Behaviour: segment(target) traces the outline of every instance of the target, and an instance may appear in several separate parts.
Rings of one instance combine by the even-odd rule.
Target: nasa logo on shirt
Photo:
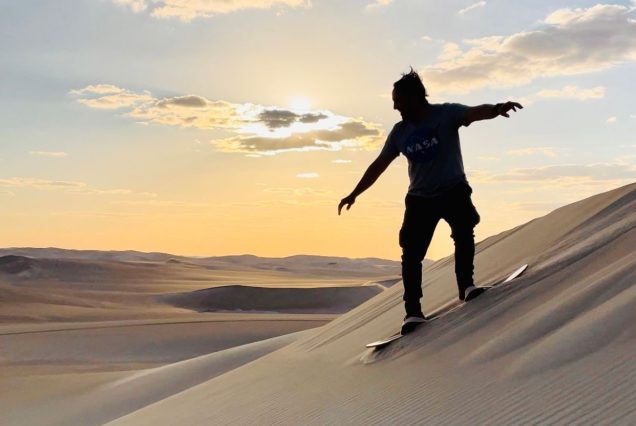
[[[406,139],[403,153],[408,159],[418,163],[429,162],[436,156],[439,150],[439,142],[437,129],[423,126],[416,129]]]

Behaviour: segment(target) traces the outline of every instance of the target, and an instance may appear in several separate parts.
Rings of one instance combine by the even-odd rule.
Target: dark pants
[[[419,300],[422,296],[422,263],[432,239],[436,226],[440,219],[444,219],[450,226],[455,246],[455,270],[459,292],[462,296],[465,289],[473,284],[473,262],[475,251],[475,246],[473,229],[480,221],[479,215],[471,200],[472,188],[466,183],[461,183],[441,195],[432,198],[428,198],[406,195],[406,207],[403,224],[399,236],[399,241],[402,248],[402,272],[404,287],[404,299],[408,311],[410,306],[419,306]]]

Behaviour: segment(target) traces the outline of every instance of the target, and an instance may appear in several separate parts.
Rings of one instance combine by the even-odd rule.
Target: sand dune
[[[12,395],[0,402],[3,424],[57,424],[61,425],[78,424],[101,424],[125,414],[190,388],[249,362],[290,343],[311,331],[306,330],[298,332],[241,345],[158,367],[132,372],[128,371],[111,373],[89,374],[77,372],[65,375],[66,380],[71,382],[66,395],[48,395],[44,398],[25,400],[19,396],[20,390],[6,383],[0,386],[6,393],[10,390]],[[53,387],[47,381],[47,376],[41,376],[29,381],[21,381],[17,384],[23,386],[25,393],[33,386]],[[74,395],[78,387],[83,392]],[[49,375],[49,380],[58,375]]]
[[[259,311],[301,313],[343,313],[351,309],[382,291],[381,286],[339,287],[317,288],[265,288],[246,286],[224,286],[191,292],[159,296],[159,300],[172,305],[201,312],[228,311]]]
[[[314,314],[327,311],[341,313],[367,299],[387,286],[374,282],[395,282],[400,270],[399,262],[376,259],[354,259],[314,256],[295,256],[277,259],[252,256],[233,256],[209,258],[191,258],[162,254],[131,252],[105,252],[52,249],[22,249],[0,250],[0,260],[0,323],[67,321],[87,321],[177,317],[191,314],[193,309],[200,311],[233,309],[297,312],[315,308]],[[210,297],[219,292],[226,301],[211,303]],[[274,297],[261,288],[288,288],[276,291]],[[251,306],[255,295],[262,303],[258,306]],[[206,299],[207,308],[197,301]],[[319,295],[326,286],[325,295]],[[217,291],[211,287],[224,287]],[[180,303],[163,303],[175,300]],[[311,304],[301,302],[311,299]],[[250,290],[250,286],[262,289]],[[300,305],[296,305],[296,295]]]
[[[523,262],[531,265],[526,274],[507,287],[495,289],[447,317],[427,325],[381,352],[364,349],[364,344],[393,331],[401,321],[400,287],[392,287],[305,337],[258,360],[113,421],[111,425],[203,424],[228,425],[247,424],[361,424],[636,424],[636,328],[636,188],[634,184],[561,208],[546,216],[481,242],[475,263],[479,282],[495,282]],[[435,263],[424,280],[425,306],[429,311],[455,297],[452,262],[448,259]]]

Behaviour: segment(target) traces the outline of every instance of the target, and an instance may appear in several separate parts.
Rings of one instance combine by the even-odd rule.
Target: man
[[[395,82],[392,94],[394,109],[400,112],[402,120],[393,127],[377,159],[372,162],[351,194],[342,199],[338,207],[339,216],[344,205],[349,210],[358,196],[372,185],[401,152],[408,159],[410,183],[405,201],[406,206],[403,223],[399,233],[399,242],[402,249],[402,272],[406,315],[402,327],[402,334],[412,331],[418,323],[427,321],[420,306],[422,276],[422,264],[437,224],[442,218],[450,225],[455,246],[455,270],[460,300],[468,301],[479,295],[484,290],[474,286],[473,278],[475,245],[473,229],[481,220],[470,198],[472,190],[468,183],[463,166],[458,131],[460,126],[468,126],[475,121],[491,119],[500,116],[509,117],[508,112],[523,108],[518,102],[507,102],[494,105],[488,104],[472,107],[459,104],[430,104],[426,98],[426,91],[418,74],[413,69],[407,74],[403,74],[401,79]]]

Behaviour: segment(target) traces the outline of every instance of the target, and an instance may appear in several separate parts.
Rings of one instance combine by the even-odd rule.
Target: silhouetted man
[[[338,215],[344,205],[349,209],[359,195],[371,186],[401,152],[408,158],[410,184],[405,201],[406,206],[403,223],[399,233],[399,243],[402,249],[402,272],[406,315],[402,327],[402,333],[410,332],[417,324],[426,321],[420,306],[422,276],[422,263],[439,220],[444,219],[450,226],[455,246],[455,270],[460,300],[469,301],[483,292],[473,281],[475,245],[473,229],[481,219],[471,200],[472,189],[469,185],[464,171],[458,131],[461,126],[468,126],[473,122],[502,116],[509,117],[508,112],[522,107],[519,103],[509,102],[471,107],[456,103],[430,104],[426,98],[426,91],[418,74],[412,70],[395,83],[392,94],[394,109],[400,112],[402,120],[393,127],[377,159],[372,162],[351,194],[341,200],[338,207]]]

